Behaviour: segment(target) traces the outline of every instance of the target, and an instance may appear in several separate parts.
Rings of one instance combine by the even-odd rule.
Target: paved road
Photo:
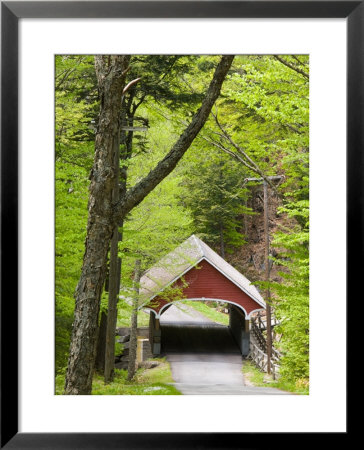
[[[161,317],[162,341],[162,352],[170,363],[175,386],[182,394],[193,395],[217,395],[226,394],[230,395],[283,394],[288,394],[275,388],[256,387],[248,386],[245,382],[241,369],[243,362],[242,356],[229,331],[228,327],[216,324],[192,308],[185,305],[178,306],[172,305]]]

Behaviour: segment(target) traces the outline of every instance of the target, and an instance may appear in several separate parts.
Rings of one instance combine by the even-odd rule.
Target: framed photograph
[[[347,326],[348,300],[359,292],[362,267],[355,256],[363,247],[363,39],[364,6],[362,1],[151,1],[24,2],[10,1],[1,2],[1,416],[1,448],[242,448],[254,446],[256,439],[271,440],[277,434],[283,444],[296,432],[309,440],[311,433],[335,433],[347,437]],[[188,396],[116,395],[54,395],[55,333],[55,173],[54,144],[57,131],[55,127],[55,83],[71,72],[67,60],[55,59],[56,55],[243,55],[259,55],[263,74],[265,56],[276,55],[278,62],[308,78],[304,61],[309,60],[310,218],[310,395],[192,395]],[[227,139],[226,123],[216,120],[217,131]],[[129,126],[143,134],[148,126],[144,123]],[[72,194],[74,186],[69,183],[68,193]],[[209,65],[208,58],[199,63]],[[293,60],[291,55],[304,55]]]

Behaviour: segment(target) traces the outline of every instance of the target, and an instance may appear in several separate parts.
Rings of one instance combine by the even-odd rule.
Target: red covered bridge
[[[265,302],[254,285],[195,235],[192,236],[170,253],[144,274],[141,280],[141,301],[140,308],[150,310],[150,336],[153,353],[159,355],[161,346],[161,335],[159,323],[160,316],[175,301],[183,299],[203,301],[207,300],[218,301],[230,304],[230,320],[229,326],[235,339],[239,346],[243,355],[249,353],[249,321],[252,313],[265,308]]]

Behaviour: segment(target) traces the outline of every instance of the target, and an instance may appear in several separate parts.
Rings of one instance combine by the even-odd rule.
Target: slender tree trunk
[[[125,80],[125,71],[130,58],[125,56],[95,56],[95,62],[101,103],[99,123],[95,141],[95,158],[91,176],[89,203],[89,213],[85,251],[81,275],[75,294],[76,299],[75,314],[65,386],[65,394],[74,395],[91,394],[100,301],[105,274],[107,254],[114,227],[122,222],[127,214],[136,206],[174,169],[205,123],[219,94],[224,80],[233,60],[234,56],[223,56],[215,71],[214,75],[201,106],[188,126],[170,151],[147,176],[126,193],[114,207],[111,197],[114,185],[115,172],[114,167],[114,143],[119,134],[119,120],[121,96]]]
[[[138,311],[139,289],[139,284],[141,276],[141,272],[140,268],[141,264],[140,260],[136,260],[135,267],[133,285],[134,294],[133,295],[133,307],[131,321],[130,336],[129,359],[128,370],[128,374],[127,378],[130,382],[134,376],[136,371],[137,357],[136,359],[137,345],[137,325]]]
[[[105,345],[105,366],[104,373],[105,383],[110,383],[113,379],[113,374],[115,359],[115,334],[117,318],[117,308],[119,280],[118,270],[119,266],[117,254],[118,250],[118,229],[115,227],[111,242],[110,251],[110,266],[109,289],[108,304],[107,325]]]
[[[110,286],[108,300],[108,309],[105,353],[104,376],[105,383],[109,383],[113,381],[114,377],[115,353],[115,332],[117,320],[117,311],[118,295],[120,290],[121,274],[121,260],[118,256],[118,244],[122,239],[122,234],[120,234],[118,224],[114,229],[113,235],[110,246],[110,258],[109,281]],[[127,137],[125,130],[120,130],[120,137],[119,142],[123,143],[123,151],[120,153],[120,144],[118,144],[115,150],[115,165],[116,171],[115,186],[113,191],[112,198],[114,204],[118,202],[120,195],[124,194],[126,190],[127,172],[127,167],[123,166],[120,170],[120,158],[124,161],[130,159],[132,152],[132,145],[133,131],[129,132]],[[121,126],[125,121],[126,113],[131,107],[133,96],[131,95],[127,106],[122,101],[121,122]],[[129,125],[133,125],[132,116]],[[122,228],[123,223],[119,224]]]
[[[105,357],[106,343],[107,321],[108,316],[107,311],[103,311],[101,314],[97,340],[97,347],[95,363],[95,368],[100,374],[104,374],[105,368]],[[109,278],[110,277],[106,276],[105,285],[105,291],[109,291]],[[118,258],[118,273],[121,273],[121,258]],[[117,292],[121,291],[120,290],[120,278],[119,276]],[[119,241],[121,234],[119,232]]]
[[[265,241],[265,280],[268,284],[270,277],[269,254],[269,230],[268,191],[268,184],[264,179],[263,183],[264,195],[264,219]],[[267,373],[270,374],[271,372],[271,365],[272,343],[271,318],[270,293],[269,287],[267,284],[266,295],[266,307],[267,347]]]
[[[95,370],[101,373],[104,373],[105,363],[105,350],[106,340],[107,318],[107,313],[103,311],[101,314],[100,323],[98,332],[97,351],[95,363]]]
[[[100,99],[100,113],[98,127],[95,139],[95,158],[90,177],[91,178],[88,208],[89,212],[84,256],[80,279],[75,292],[76,302],[68,365],[65,384],[65,394],[70,395],[91,394],[92,380],[95,358],[98,321],[101,294],[105,279],[107,255],[114,226],[113,221],[112,194],[115,178],[114,155],[115,143],[119,138],[119,118],[122,92],[125,81],[125,73],[129,60],[128,56],[95,56],[95,63]]]
[[[95,370],[99,372],[100,374],[104,374],[105,366],[105,351],[106,343],[107,321],[107,310],[101,313],[99,328],[98,327],[97,345],[95,361]],[[106,274],[104,286],[104,291],[107,292],[109,291],[109,271],[107,271]]]

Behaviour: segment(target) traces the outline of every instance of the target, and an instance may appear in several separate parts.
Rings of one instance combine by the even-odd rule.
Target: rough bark
[[[105,350],[104,380],[106,384],[112,381],[114,377],[115,353],[115,333],[117,318],[117,306],[120,281],[120,276],[118,260],[118,247],[119,235],[118,226],[115,225],[110,245],[110,257],[109,280],[108,311]],[[120,138],[118,133],[118,139],[115,146],[114,161],[115,173],[114,186],[112,194],[112,201],[115,202],[119,200],[119,180]]]
[[[107,255],[113,230],[112,211],[112,194],[115,177],[114,158],[115,140],[119,140],[119,118],[122,92],[125,81],[125,73],[129,60],[129,56],[95,56],[95,64],[100,100],[100,113],[98,127],[95,139],[95,155],[94,162],[90,177],[90,191],[89,195],[87,231],[84,256],[80,279],[77,286],[75,296],[75,310],[68,365],[65,386],[65,394],[72,395],[91,394],[92,380],[96,348],[96,341],[101,293],[105,278]]]
[[[125,194],[117,204],[112,204],[112,193],[115,178],[114,161],[114,141],[118,139],[121,96],[125,80],[126,67],[129,60],[127,56],[96,56],[95,63],[101,103],[99,123],[95,141],[95,158],[91,176],[89,203],[89,212],[84,259],[79,282],[75,292],[76,304],[65,387],[65,394],[74,395],[91,394],[94,363],[96,347],[97,327],[101,294],[105,276],[107,254],[114,227],[122,222],[128,212],[139,203],[173,170],[205,123],[213,105],[220,93],[221,87],[233,60],[233,56],[223,56],[215,71],[214,75],[201,106],[190,123],[166,157],[142,180]]]
[[[140,270],[141,263],[138,259],[135,264],[133,287],[134,292],[133,295],[133,307],[131,320],[130,337],[129,357],[128,370],[128,374],[127,378],[130,382],[134,376],[136,371],[137,357],[136,359],[137,345],[137,323],[138,311],[139,289],[139,284],[141,276],[141,268]]]

